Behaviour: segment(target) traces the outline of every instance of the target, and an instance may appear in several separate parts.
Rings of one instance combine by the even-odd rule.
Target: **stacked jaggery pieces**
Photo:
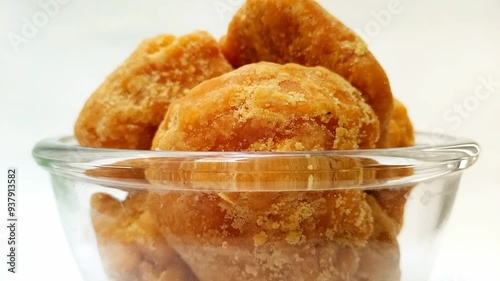
[[[75,134],[82,146],[183,151],[315,151],[413,146],[413,128],[403,105],[393,98],[385,72],[360,38],[313,0],[286,0],[268,1],[248,0],[237,13],[220,45],[206,32],[198,32],[178,38],[168,35],[144,41],[130,58],[111,75],[87,102],[75,127]],[[403,221],[405,201],[411,187],[378,191],[342,190],[373,179],[383,182],[392,172],[372,174],[363,172],[364,160],[350,157],[317,157],[257,159],[246,162],[222,163],[145,161],[146,176],[141,172],[94,169],[89,175],[139,180],[157,184],[181,184],[207,192],[130,193],[123,202],[100,192],[92,197],[93,221],[102,258],[109,275],[117,280],[205,281],[216,280],[312,280],[316,281],[347,280],[395,281],[400,279],[398,235]],[[187,178],[175,170],[196,171]],[[286,167],[271,173],[277,167]],[[123,165],[137,166],[132,162]]]
[[[134,53],[106,79],[85,104],[75,125],[75,134],[81,146],[134,149],[150,149],[153,137],[165,114],[170,103],[183,96],[192,88],[201,82],[232,70],[232,68],[223,56],[216,40],[206,32],[200,31],[177,38],[172,35],[162,35],[143,41]],[[160,234],[147,209],[147,193],[137,193],[131,191],[125,200],[121,201],[103,193],[94,194],[92,198],[92,219],[101,256],[108,275],[117,280],[193,281],[197,280],[188,267]],[[88,176],[140,181],[145,181],[143,168],[147,167],[148,160],[129,160],[116,163],[108,168],[93,169],[87,172]]]
[[[227,36],[223,38],[221,44],[224,54],[234,67],[239,67],[246,64],[262,61],[281,63],[295,63],[308,66],[322,66],[342,76],[361,92],[368,104],[372,107],[379,119],[380,125],[380,138],[378,142],[378,147],[387,147],[387,134],[391,117],[393,103],[389,81],[385,72],[360,37],[322,7],[315,0],[277,0],[273,1],[247,0],[243,7],[238,11],[230,24]]]
[[[150,194],[150,208],[164,234],[201,280],[220,280],[224,277],[237,280],[399,280],[399,249],[396,238],[400,227],[397,221],[388,215],[381,205],[391,210],[396,202],[378,200],[362,191],[332,191],[318,192],[313,190],[305,192],[223,192],[172,192],[165,194]],[[346,113],[360,124],[376,124],[377,120],[373,112],[363,105],[356,107],[372,117],[364,119],[345,109],[353,101],[345,96],[361,94],[339,76],[320,67],[310,68],[293,64],[279,65],[267,63],[249,65],[201,84],[171,107],[154,140],[153,148],[163,150],[258,151],[333,150],[335,141],[324,139],[340,137],[324,131],[316,132],[302,129],[320,124],[320,128],[335,133],[340,128],[338,120]],[[203,182],[220,182],[220,188],[255,182],[259,189],[274,190],[271,184],[287,181],[303,183],[311,176],[318,181],[332,181],[332,178],[314,178],[314,172],[305,175],[273,174],[219,177],[203,174],[193,180]],[[377,135],[377,130],[356,130],[350,137],[340,139],[341,147],[356,149],[355,142],[372,148],[376,141],[364,142],[360,139]],[[355,168],[355,161],[348,161],[336,161],[337,167],[347,169]],[[165,179],[163,174],[149,173],[148,179],[154,183]],[[332,168],[336,165],[327,161],[315,161],[315,170],[320,165]],[[269,167],[258,160],[250,164],[267,172]],[[236,164],[231,172],[244,171],[250,167]],[[323,98],[335,100],[339,95],[344,105],[338,108],[339,102],[325,102]],[[328,77],[339,80],[337,88],[328,83]],[[286,167],[292,163],[283,160],[273,165]],[[326,74],[319,80],[312,79],[318,72]],[[347,213],[353,215],[351,219],[341,218]],[[204,165],[197,165],[194,169],[205,170]],[[320,112],[326,112],[329,118],[322,118]],[[295,167],[300,169],[300,162],[294,162]],[[342,229],[347,231],[338,233],[333,229]],[[321,91],[322,85],[331,91]],[[314,89],[307,87],[309,83],[315,85]],[[294,187],[285,185],[280,188],[287,189]],[[272,182],[267,186],[261,182]],[[302,76],[310,76],[305,81]],[[338,202],[350,202],[345,205]],[[297,101],[297,93],[301,94]]]
[[[363,281],[372,280],[400,280],[401,271],[399,267],[400,257],[399,246],[397,237],[403,225],[404,213],[404,208],[409,194],[414,186],[403,186],[397,188],[393,187],[386,189],[371,190],[367,191],[367,201],[371,208],[374,219],[374,230],[368,242],[367,246],[360,251],[360,263],[355,280]],[[414,145],[415,138],[411,121],[403,104],[398,100],[394,98],[394,113],[391,120],[391,126],[389,132],[389,141],[390,147],[406,147]],[[383,181],[388,178],[394,178],[412,175],[412,171],[404,170],[390,170],[378,173],[374,176],[379,180]]]
[[[415,138],[413,126],[405,106],[398,100],[394,98],[394,110],[391,121],[391,126],[389,132],[389,144],[391,148],[408,147],[415,145]],[[403,223],[404,211],[404,206],[409,193],[412,188],[410,187],[402,187],[398,189],[385,189],[367,192],[374,197],[381,205],[388,215],[396,221],[400,228]],[[383,171],[377,175],[379,179],[403,177],[411,175],[414,171],[406,169],[399,169],[401,170],[389,171]]]
[[[394,98],[394,116],[392,94],[386,74],[360,38],[338,20],[313,1],[305,0],[288,0],[268,1],[248,0],[237,13],[230,25],[227,36],[223,38],[221,44],[224,53],[234,67],[263,60],[281,63],[292,62],[310,66],[323,66],[341,75],[362,92],[367,102],[377,114],[380,124],[380,137],[376,147],[399,147],[410,146],[414,144],[413,128],[403,105]],[[401,227],[407,195],[411,191],[411,187],[404,187],[397,190],[384,190],[369,192],[368,199],[372,208],[374,222],[374,232],[367,247],[363,250],[359,273],[355,277],[360,280],[399,280],[399,251],[396,237]],[[375,176],[379,179],[392,177],[399,171],[387,171]]]

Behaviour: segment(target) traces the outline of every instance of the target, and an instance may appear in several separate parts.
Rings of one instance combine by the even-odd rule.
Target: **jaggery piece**
[[[365,192],[359,191],[261,192],[243,192],[227,193],[182,191],[163,194],[150,193],[150,207],[168,241],[191,267],[201,281],[220,280],[246,281],[311,280],[352,280],[359,263],[358,250],[365,245],[372,232],[373,223],[370,208],[365,201]]]
[[[248,246],[261,243],[254,241],[255,236],[262,232],[266,233],[268,241],[278,242],[283,241],[290,245],[299,245],[309,240],[321,238],[333,241],[344,241],[345,243],[362,245],[371,234],[372,228],[369,207],[365,202],[365,194],[360,191],[340,191],[248,192],[193,192],[189,191],[175,192],[169,192],[165,194],[151,193],[149,199],[150,209],[154,210],[152,215],[158,218],[159,226],[171,234],[187,240],[192,239],[219,246],[218,242],[212,244],[211,240],[230,239],[237,239],[242,246]]]
[[[226,74],[204,82],[196,87],[184,98],[178,100],[171,105],[154,139],[153,149],[185,151],[296,151],[374,148],[379,136],[379,123],[372,109],[364,100],[359,92],[340,76],[322,67],[306,67],[294,64],[280,65],[272,63],[262,62],[245,66]]]
[[[235,164],[231,161],[209,166],[200,161],[177,168],[178,163],[159,165],[152,164],[146,173],[148,180],[175,187],[176,182],[182,185],[189,182],[194,190],[204,189],[233,190],[243,189],[253,185],[265,192],[183,192],[150,193],[149,209],[167,240],[190,266],[201,281],[222,280],[247,281],[310,280],[351,280],[358,267],[358,248],[365,246],[372,232],[373,219],[363,191],[358,190],[303,191],[275,192],[281,188],[289,190],[318,190],[335,187],[335,181],[361,182],[363,174],[334,172],[334,168],[342,167],[348,170],[357,166],[356,161],[347,157],[309,159],[305,154],[302,159],[279,159],[275,161],[257,160]],[[280,65],[264,62],[245,66],[195,87],[188,95],[172,104],[154,139],[153,150],[215,151],[286,151],[373,148],[378,138],[378,119],[357,90],[341,77],[323,67],[305,67],[294,64]],[[315,173],[320,171],[332,172],[328,175]],[[178,174],[167,172],[181,170]]]
[[[308,66],[323,66],[341,75],[362,93],[368,104],[372,107],[379,119],[381,132],[377,147],[387,147],[387,139],[393,104],[390,84],[385,72],[360,37],[329,13],[314,0],[278,0],[272,1],[248,0],[236,14],[230,24],[227,36],[222,39],[221,44],[223,53],[235,68],[247,64],[262,61],[281,63],[295,63]]]
[[[373,191],[367,191],[367,201],[370,206],[374,220],[374,229],[373,234],[368,243],[367,247],[360,250],[360,258],[359,269],[354,280],[361,281],[399,281],[401,274],[399,265],[400,259],[400,255],[397,237],[403,224],[405,205],[409,194],[414,186],[404,186],[399,188],[382,189]],[[389,141],[390,147],[405,147],[414,145],[415,139],[412,123],[403,104],[394,98],[394,109],[389,132]],[[383,181],[386,177],[408,176],[412,174],[411,170],[402,169],[400,170],[389,170],[376,173],[376,178]],[[365,163],[370,162],[366,158]]]
[[[376,199],[368,195],[366,200],[370,206],[374,221],[374,230],[366,247],[359,250],[359,267],[353,280],[360,281],[399,281],[401,276],[400,265],[400,255],[397,237],[400,227],[399,223],[385,213],[379,204]]]
[[[389,137],[389,147],[393,148],[400,147],[409,147],[415,145],[415,136],[413,126],[408,114],[406,107],[398,100],[394,98],[394,107],[392,117],[390,124]]]
[[[402,227],[404,220],[404,214],[406,202],[410,192],[413,188],[413,186],[405,186],[405,187],[385,189],[382,189],[374,191],[368,191],[367,193],[375,198],[380,206],[386,213],[390,217],[397,223],[398,228],[398,232]]]
[[[103,264],[107,273],[113,280],[142,281],[197,281],[189,268],[169,245],[160,233],[146,206],[147,192],[131,193],[123,202],[105,193],[97,193],[93,195],[91,200],[92,212],[92,219]]]
[[[82,146],[98,147],[134,149],[150,149],[153,137],[167,110],[170,103],[174,100],[185,95],[193,87],[206,80],[220,75],[232,69],[221,53],[218,44],[214,38],[206,32],[201,31],[177,38],[172,35],[162,35],[143,41],[135,52],[120,66],[116,69],[92,95],[82,110],[75,126],[75,135]]]
[[[391,125],[389,133],[389,142],[391,147],[406,147],[415,145],[415,136],[412,123],[405,107],[401,102],[394,98],[394,111],[391,121]],[[383,189],[375,191],[369,191],[368,193],[374,197],[389,216],[393,218],[398,224],[400,229],[403,223],[404,213],[404,208],[409,194],[414,186],[408,186],[399,188]],[[394,177],[397,176],[410,176],[414,171],[406,169],[406,170],[400,169],[402,170],[388,171],[382,171],[377,176],[382,179],[386,176]]]

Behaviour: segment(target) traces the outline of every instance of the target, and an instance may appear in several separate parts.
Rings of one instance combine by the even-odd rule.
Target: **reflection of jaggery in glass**
[[[172,35],[161,35],[144,41],[132,55],[119,67],[115,70],[93,94],[87,102],[81,112],[75,127],[75,134],[80,144],[85,146],[98,147],[138,149],[150,149],[153,137],[171,101],[183,96],[192,88],[204,80],[218,76],[231,70],[231,66],[227,63],[220,51],[216,40],[206,32],[196,32],[177,38]]]
[[[361,38],[313,0],[276,0],[272,1],[248,0],[237,13],[230,24],[227,36],[221,42],[222,49],[224,54],[234,67],[239,67],[246,64],[264,61],[279,63],[295,63],[308,66],[323,66],[341,75],[362,93],[367,102],[373,109],[380,121],[381,136],[378,147],[387,147],[387,134],[393,106],[392,97],[389,81],[383,69],[367,48]]]

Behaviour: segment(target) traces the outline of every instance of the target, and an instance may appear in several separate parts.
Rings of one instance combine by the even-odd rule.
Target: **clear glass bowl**
[[[338,280],[427,281],[433,264],[436,242],[452,207],[462,172],[476,161],[480,148],[473,141],[423,133],[418,133],[417,146],[408,148],[338,151],[256,153],[240,152],[177,152],[101,149],[80,147],[72,136],[41,141],[34,149],[33,154],[37,162],[51,173],[57,203],[67,237],[85,280],[93,281],[108,280],[255,281],[298,280],[311,281]]]

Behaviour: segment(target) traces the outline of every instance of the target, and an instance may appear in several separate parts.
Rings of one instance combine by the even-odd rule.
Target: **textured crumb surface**
[[[82,110],[75,126],[75,135],[81,145],[86,146],[97,147],[136,149],[150,149],[153,137],[170,103],[174,100],[185,95],[189,90],[203,81],[220,75],[232,69],[221,53],[218,44],[214,38],[206,32],[201,31],[177,38],[171,35],[161,35],[151,39],[145,40],[131,56],[108,77],[89,99]]]
[[[217,193],[211,192],[171,192],[167,194],[151,194],[149,206],[167,240],[179,253],[201,280],[269,281],[280,280],[352,280],[359,263],[358,250],[365,246],[373,230],[373,220],[370,207],[365,200],[365,193],[361,191],[340,191],[314,192]]]
[[[394,98],[394,112],[391,121],[391,125],[389,133],[389,141],[390,147],[407,147],[415,145],[415,135],[412,123],[405,106],[398,100]],[[391,217],[396,221],[400,229],[403,224],[405,204],[413,186],[407,186],[405,187],[379,190],[375,191],[369,191],[368,193],[373,196],[387,213]],[[413,169],[408,170],[390,171],[381,171],[377,176],[382,179],[388,176],[392,177],[399,176],[409,176],[413,174]]]
[[[381,127],[381,137],[378,143],[379,147],[387,147],[387,134],[393,106],[392,95],[389,82],[384,70],[367,48],[366,44],[352,31],[313,0],[278,0],[272,1],[248,0],[236,14],[229,26],[228,34],[221,41],[222,49],[226,57],[235,68],[247,64],[262,61],[267,61],[279,63],[287,63],[291,62],[309,66],[323,66],[339,74],[345,78],[355,87],[360,90],[379,118]]]
[[[415,145],[415,136],[413,126],[408,114],[406,107],[398,100],[394,98],[394,108],[392,118],[390,123],[389,136],[389,147],[407,147]]]
[[[108,276],[114,280],[141,281],[197,281],[189,268],[168,244],[159,231],[155,222],[147,209],[146,203],[147,193],[131,193],[123,202],[105,193],[97,193],[92,196],[91,203],[92,211],[91,215],[102,260]]]
[[[279,65],[272,63],[262,62],[244,66],[234,71],[202,83],[196,87],[185,97],[174,102],[169,109],[154,139],[153,148],[157,150],[200,151],[298,151],[373,148],[379,136],[379,125],[378,120],[370,106],[366,104],[360,93],[340,76],[322,67],[306,67],[294,64]]]

